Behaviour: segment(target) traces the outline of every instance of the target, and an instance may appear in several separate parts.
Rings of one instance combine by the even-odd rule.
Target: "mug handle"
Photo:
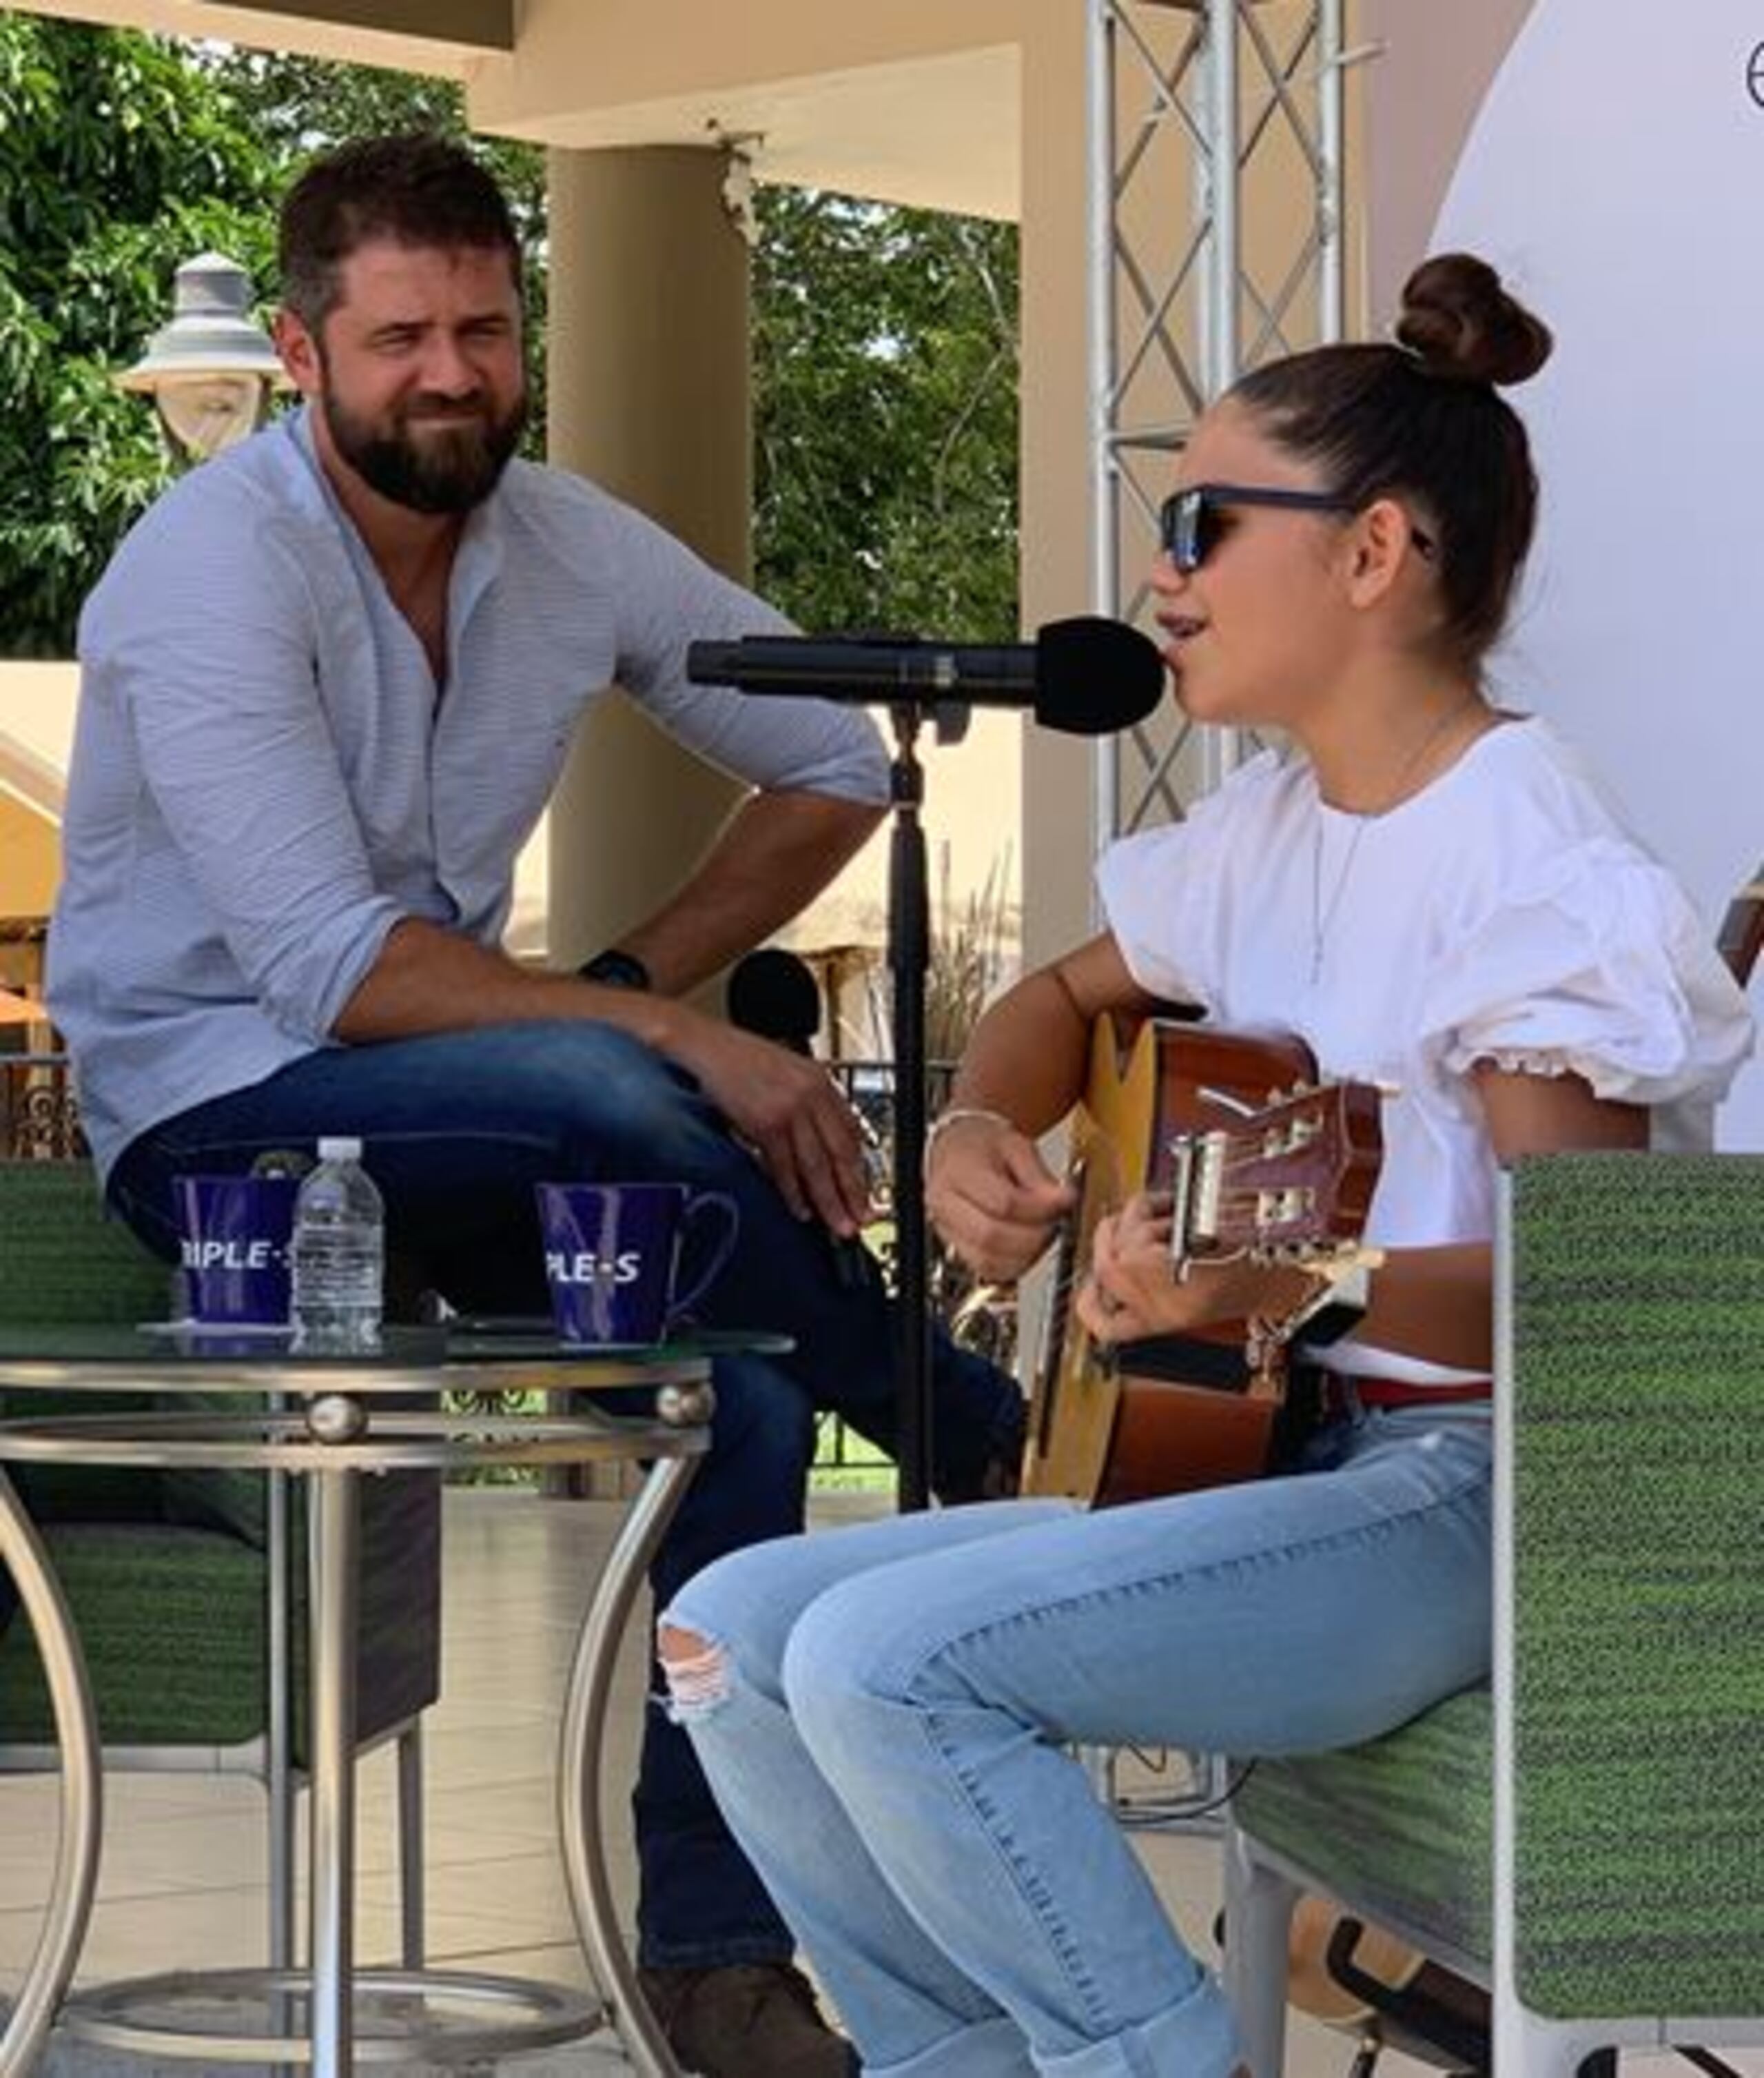
[[[669,1300],[666,1317],[668,1329],[700,1299],[722,1271],[737,1243],[740,1221],[738,1204],[732,1195],[717,1191],[705,1191],[690,1198],[682,1216],[676,1260],[683,1262],[700,1215],[707,1213],[723,1222],[723,1231],[711,1244],[708,1258],[694,1283],[686,1291],[676,1293]]]

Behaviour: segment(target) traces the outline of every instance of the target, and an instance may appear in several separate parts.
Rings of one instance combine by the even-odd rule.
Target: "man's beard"
[[[524,391],[507,414],[498,419],[482,411],[460,414],[456,423],[443,428],[434,421],[458,408],[444,400],[417,396],[377,424],[355,414],[340,398],[327,378],[321,398],[332,440],[340,457],[379,495],[403,507],[431,515],[468,512],[490,496],[519,444],[528,411]],[[423,411],[432,414],[429,428],[418,439],[407,429],[411,416]]]

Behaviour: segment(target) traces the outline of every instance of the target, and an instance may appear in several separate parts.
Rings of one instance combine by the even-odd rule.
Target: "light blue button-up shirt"
[[[417,916],[494,944],[510,912],[514,861],[546,805],[584,711],[615,682],[682,742],[751,783],[879,803],[887,797],[886,757],[867,716],[819,703],[756,698],[685,682],[687,642],[779,631],[788,624],[646,520],[580,478],[518,461],[467,524],[450,579],[445,695],[439,699],[428,660],[319,469],[300,412],[183,478],[132,530],[88,602],[81,624],[81,694],[64,827],[64,877],[48,945],[48,999],[76,1062],[85,1127],[102,1171],[150,1125],[265,1076],[323,1044],[396,922]]]

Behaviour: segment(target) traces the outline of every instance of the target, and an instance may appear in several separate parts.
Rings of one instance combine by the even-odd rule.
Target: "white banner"
[[[1751,620],[1764,607],[1764,240],[1758,225],[1764,184],[1764,5],[1758,0],[1707,0],[1664,10],[1653,0],[1537,0],[1473,124],[1430,246],[1487,256],[1556,332],[1557,353],[1542,376],[1512,394],[1533,431],[1544,491],[1544,519],[1525,599],[1496,675],[1515,703],[1556,716],[1592,756],[1633,824],[1684,878],[1715,930],[1729,898],[1764,853],[1764,670]],[[1747,1070],[1721,1124],[1724,1145],[1764,1147],[1764,1066]]]

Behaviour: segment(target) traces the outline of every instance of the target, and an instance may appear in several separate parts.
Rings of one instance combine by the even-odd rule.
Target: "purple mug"
[[[296,1178],[219,1175],[184,1175],[173,1178],[173,1198],[179,1232],[179,1269],[185,1315],[200,1324],[281,1327],[288,1322],[290,1300],[289,1247],[299,1180]]]
[[[584,1344],[648,1345],[663,1341],[678,1317],[701,1297],[725,1264],[737,1237],[738,1212],[734,1200],[719,1192],[696,1193],[683,1183],[648,1182],[543,1183],[536,1186],[546,1272],[557,1333],[563,1341]],[[697,1255],[696,1275],[685,1289],[678,1288],[683,1263]]]

